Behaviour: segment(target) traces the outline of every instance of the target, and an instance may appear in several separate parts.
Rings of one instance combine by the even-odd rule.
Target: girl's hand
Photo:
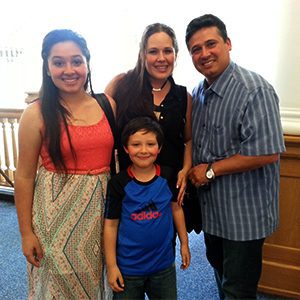
[[[40,267],[41,265],[41,261],[43,257],[43,252],[40,244],[35,234],[33,232],[23,237],[22,238],[22,247],[23,253],[26,258],[28,262],[36,267]]]

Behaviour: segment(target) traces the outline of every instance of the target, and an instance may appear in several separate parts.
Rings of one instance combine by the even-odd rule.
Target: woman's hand
[[[41,261],[43,257],[43,252],[40,244],[35,234],[33,232],[23,237],[22,238],[22,247],[23,253],[29,263],[30,263],[36,267],[40,267],[41,265]]]
[[[177,178],[176,188],[180,189],[179,190],[177,200],[178,205],[183,205],[184,196],[187,184],[187,172],[184,171],[184,170],[180,170],[182,171],[179,171]]]

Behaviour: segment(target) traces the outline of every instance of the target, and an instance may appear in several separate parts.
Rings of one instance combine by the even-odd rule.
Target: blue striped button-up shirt
[[[236,154],[247,156],[255,156],[282,153],[285,149],[283,135],[280,119],[278,98],[272,86],[258,74],[249,71],[231,62],[225,71],[208,89],[204,80],[193,90],[193,111],[192,115],[193,137],[193,165],[204,163],[218,161]],[[203,228],[204,232],[232,240],[246,240],[259,239],[269,235],[278,227],[279,169],[279,161],[254,170],[217,177],[210,185],[208,190],[199,190],[199,194],[202,208]]]

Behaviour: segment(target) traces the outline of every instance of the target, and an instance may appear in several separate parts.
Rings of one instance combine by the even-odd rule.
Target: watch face
[[[215,176],[214,175],[212,170],[208,170],[206,173],[206,177],[209,179],[211,179]]]
[[[206,172],[206,178],[210,181],[214,180],[215,178],[215,174],[212,168],[209,168]]]

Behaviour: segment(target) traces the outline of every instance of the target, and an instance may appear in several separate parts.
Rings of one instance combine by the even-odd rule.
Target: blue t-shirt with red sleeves
[[[174,251],[172,242],[174,235],[173,221],[171,205],[171,201],[176,201],[177,192],[176,187],[176,173],[170,167],[161,167],[156,164],[156,174],[153,179],[147,182],[139,182],[133,175],[130,167],[116,175],[109,181],[107,195],[105,210],[105,218],[110,219],[120,219],[118,231],[117,246],[117,263],[123,275],[139,276],[146,275],[150,275],[166,269],[174,263],[175,259]]]

